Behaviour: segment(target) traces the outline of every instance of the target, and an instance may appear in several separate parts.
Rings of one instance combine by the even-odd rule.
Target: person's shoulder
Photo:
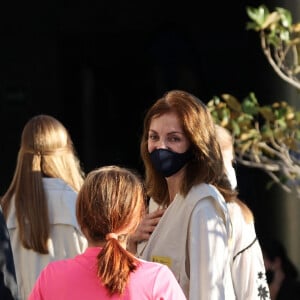
[[[192,187],[184,198],[190,202],[197,202],[200,200],[208,200],[211,198],[217,198],[221,197],[223,201],[223,197],[219,194],[217,189],[213,186],[205,183],[201,183],[193,186]]]
[[[247,223],[243,214],[241,207],[235,202],[228,202],[227,205],[231,221],[233,225],[233,228],[235,232],[238,231],[242,232],[243,231],[247,229],[245,228],[252,228],[254,225],[254,223]]]
[[[141,270],[145,270],[153,272],[162,272],[171,273],[172,275],[171,271],[168,266],[163,263],[159,262],[149,261],[144,260],[139,258],[140,266]]]
[[[172,282],[176,281],[175,277],[173,273],[170,268],[166,265],[167,261],[163,261],[164,258],[162,256],[162,261],[159,262],[147,261],[140,259],[139,258],[140,263],[139,272],[140,276],[147,278],[148,282],[154,282],[152,283],[159,281],[168,281]]]
[[[49,262],[43,269],[43,273],[46,274],[59,274],[60,272],[64,273],[67,272],[68,269],[74,265],[75,259],[73,258],[64,258],[66,259],[62,259]]]
[[[49,205],[58,206],[59,206],[62,210],[65,205],[69,210],[69,208],[74,206],[77,198],[78,193],[70,186],[63,180],[59,178],[43,178],[43,182],[44,188]]]
[[[53,191],[70,193],[76,195],[77,195],[77,192],[61,178],[51,178],[45,177],[47,178],[43,178],[43,185],[46,191]]]
[[[78,274],[78,270],[76,266],[76,264],[73,258],[65,258],[67,259],[62,259],[49,262],[41,271],[37,279],[38,284],[43,286],[47,286],[51,288],[55,288],[63,282],[65,282],[70,279],[73,275]]]
[[[242,201],[238,199],[235,200],[237,201],[227,202],[227,206],[231,217],[238,219],[243,223],[245,223],[249,225],[250,226],[254,226],[254,217],[252,212],[250,208]]]
[[[145,261],[146,260],[139,259],[140,263],[139,272],[135,272],[134,276],[138,276],[134,279],[140,278],[137,281],[142,285],[149,291],[149,288],[152,286],[150,290],[154,291],[155,299],[186,299],[186,298],[179,284],[170,268],[166,265],[162,263]],[[144,278],[148,279],[145,282]]]
[[[58,178],[45,178],[44,181],[46,183],[45,190],[46,198],[48,203],[48,207],[49,219],[50,224],[60,224],[71,225],[77,229],[80,229],[76,217],[76,207],[77,193],[68,185],[62,180]]]
[[[227,206],[231,217],[234,218],[235,218],[242,221],[244,220],[241,208],[238,204],[237,202],[227,202]]]
[[[209,184],[203,183],[202,183],[192,187],[186,198],[188,200],[194,200],[196,209],[203,208],[209,208],[216,209],[216,207],[221,207],[225,210],[226,204],[224,198],[215,186]]]

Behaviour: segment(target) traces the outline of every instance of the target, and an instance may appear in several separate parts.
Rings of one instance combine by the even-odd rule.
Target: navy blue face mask
[[[193,151],[189,150],[183,153],[178,153],[165,149],[157,149],[150,153],[150,158],[156,170],[160,173],[165,177],[169,177],[178,172],[187,162],[191,160],[192,156],[192,152]]]

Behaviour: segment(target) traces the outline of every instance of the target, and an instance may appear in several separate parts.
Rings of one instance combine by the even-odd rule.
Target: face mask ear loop
[[[226,169],[226,173],[229,181],[231,185],[231,187],[234,191],[237,187],[237,179],[235,170],[233,166],[228,167],[230,168],[227,167]]]

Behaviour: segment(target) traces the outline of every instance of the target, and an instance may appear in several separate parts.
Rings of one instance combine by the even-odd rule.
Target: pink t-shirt
[[[106,288],[102,286],[96,274],[96,258],[101,248],[95,247],[90,247],[82,254],[70,259],[61,260],[49,263],[43,270],[37,280],[28,300],[51,300],[49,299],[57,300],[61,299],[66,300],[70,299],[75,300],[112,299],[132,299],[143,300],[152,299],[163,300],[167,299],[178,300],[187,300],[178,283],[169,268],[161,264],[142,260],[140,266],[135,272],[131,273],[129,283],[122,297],[115,295],[111,297],[108,296]]]

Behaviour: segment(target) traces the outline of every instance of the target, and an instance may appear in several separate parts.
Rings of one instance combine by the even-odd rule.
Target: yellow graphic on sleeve
[[[152,256],[151,259],[154,262],[160,263],[169,266],[167,267],[171,267],[172,263],[172,261],[170,257],[156,256]]]

